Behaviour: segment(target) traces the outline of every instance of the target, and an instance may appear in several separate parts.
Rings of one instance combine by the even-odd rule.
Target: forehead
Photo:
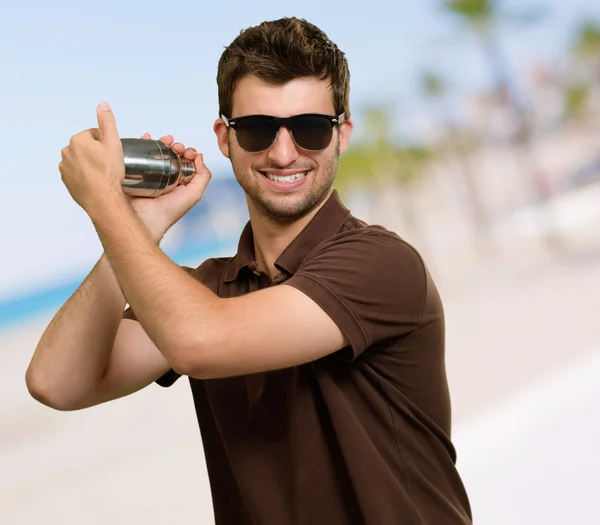
[[[295,79],[285,84],[277,85],[267,83],[252,75],[247,75],[238,81],[233,93],[232,116],[237,117],[253,114],[262,114],[283,117],[305,113],[321,113],[334,114],[333,97],[329,80],[322,80],[315,78],[303,78]]]

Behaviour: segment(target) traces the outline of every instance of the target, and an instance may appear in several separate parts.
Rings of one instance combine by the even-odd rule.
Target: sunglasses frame
[[[329,144],[323,148],[315,150],[311,150],[303,147],[297,143],[292,131],[289,126],[295,120],[299,117],[317,117],[327,119],[333,128],[337,125],[341,125],[345,119],[345,112],[338,115],[333,115],[314,113],[297,114],[290,117],[278,117],[260,114],[247,115],[240,117],[235,117],[229,118],[221,114],[221,118],[227,127],[235,130],[237,124],[247,119],[259,117],[273,121],[277,126],[274,139],[267,148],[262,150],[249,152],[250,153],[259,153],[268,149],[276,142],[280,128],[285,126],[289,131],[292,139],[297,146],[307,151],[322,151],[327,148]]]

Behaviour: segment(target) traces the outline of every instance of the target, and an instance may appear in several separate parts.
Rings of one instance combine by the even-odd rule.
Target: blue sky
[[[0,135],[3,189],[0,200],[4,255],[0,264],[1,275],[0,294],[41,266],[32,253],[44,253],[48,266],[64,264],[66,246],[86,241],[85,246],[97,246],[87,216],[72,202],[61,182],[57,167],[61,149],[74,133],[96,125],[95,106],[104,99],[113,106],[121,137],[138,136],[147,131],[157,136],[167,132],[204,152],[207,163],[218,174],[229,167],[216,148],[212,125],[217,113],[216,64],[223,49],[244,28],[265,20],[290,15],[303,17],[323,28],[347,55],[351,71],[351,102],[354,109],[374,100],[389,102],[405,133],[420,111],[415,92],[416,73],[432,66],[447,73],[456,92],[482,87],[490,79],[482,56],[470,37],[453,21],[440,14],[435,1],[408,2],[373,0],[366,2],[319,1],[285,2],[266,1],[190,2],[182,0],[176,3],[105,0],[101,2],[21,0],[3,5],[0,20]],[[575,22],[585,13],[600,17],[600,7],[590,7],[587,0],[540,1],[505,2],[516,6],[543,5],[550,9],[547,18],[534,29],[507,29],[503,33],[506,51],[517,71],[534,58],[554,61],[563,54]]]

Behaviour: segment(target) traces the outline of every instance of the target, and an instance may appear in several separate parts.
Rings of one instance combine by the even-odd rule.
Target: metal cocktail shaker
[[[123,192],[129,195],[139,197],[155,197],[172,191],[176,186],[189,183],[196,174],[194,163],[178,155],[172,148],[167,146],[161,141],[148,139],[122,138],[122,142],[125,166],[125,178],[122,184]]]

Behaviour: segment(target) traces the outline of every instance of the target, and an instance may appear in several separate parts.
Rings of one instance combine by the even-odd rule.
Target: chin
[[[257,198],[251,197],[252,202],[259,213],[263,216],[278,220],[287,221],[291,221],[299,219],[310,213],[315,207],[319,205],[328,194],[328,190],[324,191],[314,192],[299,195],[293,193],[270,197],[263,195]]]
[[[288,195],[282,194],[281,196],[270,198],[263,198],[258,200],[253,199],[256,208],[261,214],[275,219],[290,220],[299,219],[309,213],[314,207],[310,199],[305,196]]]

